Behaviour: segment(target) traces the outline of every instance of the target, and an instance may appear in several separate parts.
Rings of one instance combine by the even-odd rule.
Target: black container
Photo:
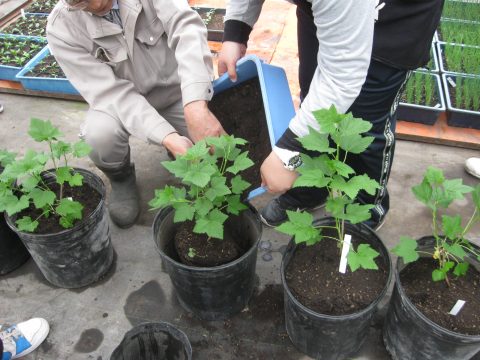
[[[200,318],[206,320],[218,320],[227,318],[236,313],[240,312],[247,304],[253,293],[254,287],[256,263],[257,259],[257,248],[262,232],[262,226],[256,213],[249,209],[244,211],[237,217],[232,217],[227,221],[238,233],[243,234],[250,245],[249,250],[241,257],[227,264],[213,267],[200,267],[190,266],[180,263],[174,249],[173,242],[174,235],[179,225],[173,222],[174,213],[173,208],[164,208],[156,215],[153,225],[153,237],[159,253],[176,291],[177,298],[184,309],[195,314]]]
[[[88,184],[100,193],[102,198],[94,211],[87,217],[73,227],[54,234],[38,234],[19,231],[15,225],[15,217],[6,217],[8,224],[12,230],[16,232],[30,253],[45,278],[54,285],[63,288],[79,288],[90,284],[98,280],[109,270],[113,260],[113,249],[110,239],[109,219],[105,204],[105,186],[100,177],[86,170],[77,168],[73,170],[84,177],[84,183]],[[55,181],[53,173],[47,172],[42,176],[47,184]]]
[[[401,285],[399,273],[406,266],[399,257],[395,274],[396,282],[384,324],[383,339],[386,347],[393,360],[469,360],[480,350],[480,336],[465,335],[448,330],[438,325],[421,313],[409,300]],[[418,241],[420,250],[434,249],[435,239],[431,237],[424,237]],[[468,261],[479,270],[480,263],[471,257]]]
[[[0,275],[4,275],[14,270],[26,262],[30,257],[30,255],[18,236],[18,235],[9,228],[4,217],[3,213],[0,213]]]
[[[379,295],[367,308],[352,314],[336,316],[320,314],[304,306],[294,296],[287,285],[285,274],[287,266],[294,255],[297,248],[293,238],[290,242],[282,260],[281,275],[284,292],[286,330],[293,344],[302,352],[313,358],[321,360],[336,360],[347,359],[358,351],[366,339],[368,331],[381,299],[385,296],[392,277],[392,268],[390,256],[382,241],[371,228],[362,224],[352,225],[347,223],[347,232],[357,237],[370,239],[374,243],[373,247],[380,251],[380,255],[385,261],[388,268],[388,278],[383,290]],[[315,225],[322,225],[331,224],[332,219],[316,220]]]
[[[110,360],[191,360],[192,356],[192,350],[191,345],[186,334],[167,322],[161,322],[159,323],[147,323],[141,324],[128,331],[121,342],[112,353]]]

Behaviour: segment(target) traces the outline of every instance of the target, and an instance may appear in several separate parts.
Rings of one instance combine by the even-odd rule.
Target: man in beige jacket
[[[81,134],[93,149],[90,156],[98,168],[104,172],[111,182],[112,188],[109,204],[109,209],[112,220],[121,227],[133,226],[139,212],[134,166],[130,161],[129,137],[132,135],[147,142],[163,146],[174,155],[183,153],[195,142],[207,136],[217,136],[225,132],[216,118],[208,109],[207,103],[212,97],[213,69],[211,55],[206,38],[206,29],[198,14],[190,8],[186,0],[61,0],[49,16],[47,28],[47,37],[51,51],[64,71],[67,77],[88,103],[90,107]]]

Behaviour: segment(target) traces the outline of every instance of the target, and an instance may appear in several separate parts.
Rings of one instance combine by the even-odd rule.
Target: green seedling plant
[[[424,175],[422,182],[412,188],[415,197],[429,208],[432,214],[432,228],[435,245],[433,251],[429,252],[418,249],[417,241],[408,236],[402,236],[398,245],[392,249],[393,253],[402,258],[406,265],[419,259],[421,254],[431,256],[436,262],[437,266],[432,273],[432,281],[439,281],[444,280],[450,286],[449,276],[451,272],[456,276],[465,276],[470,264],[465,260],[470,253],[480,261],[480,252],[465,238],[469,231],[480,219],[480,183],[474,188],[463,184],[462,179],[445,179],[443,171],[434,167],[429,167]],[[456,200],[463,200],[467,193],[471,193],[474,205],[473,213],[462,226],[462,216],[458,215],[451,216],[443,213]]]
[[[294,187],[307,187],[326,188],[328,192],[325,209],[334,219],[334,226],[313,226],[313,216],[307,212],[287,211],[288,221],[277,227],[280,232],[294,236],[296,244],[305,243],[310,246],[325,239],[337,241],[340,250],[343,245],[347,221],[354,225],[370,219],[373,205],[364,205],[355,202],[357,196],[360,191],[365,191],[372,196],[380,185],[365,174],[356,175],[354,170],[346,163],[348,153],[357,154],[364,152],[373,140],[373,137],[362,135],[371,129],[372,124],[359,118],[354,118],[351,113],[347,114],[339,114],[333,105],[330,109],[323,109],[312,112],[321,131],[309,127],[309,134],[298,139],[305,149],[321,155],[312,157],[306,154],[301,154],[303,165],[297,169],[300,175],[294,183]],[[379,269],[374,259],[380,255],[368,244],[363,243],[358,245],[356,249],[351,245],[348,253],[347,262],[352,272],[360,268],[369,269]],[[335,231],[336,237],[323,235],[322,231],[329,228]]]
[[[435,106],[436,101],[435,90],[435,79],[431,74],[427,73],[418,72],[414,72],[408,81],[406,85],[405,94],[401,101],[405,100],[406,103],[413,104],[429,106]]]
[[[34,0],[28,8],[28,12],[33,13],[50,13],[53,9],[57,2],[57,0]]]
[[[459,20],[475,21],[479,21],[480,17],[480,8],[479,4],[474,2],[452,1],[445,1],[444,7],[442,13],[442,18],[454,19]]]
[[[480,48],[469,46],[463,46],[451,44],[444,44],[443,47],[443,52],[448,71],[476,75],[476,74],[480,75]]]
[[[452,43],[468,45],[480,46],[480,33],[478,30],[478,24],[476,24],[465,22],[452,21],[446,20],[442,20],[440,23],[440,29],[439,33],[441,41],[449,43]]]
[[[26,15],[25,17],[20,17],[11,25],[5,28],[3,32],[7,34],[21,35],[30,36],[46,36],[46,31],[47,17],[45,16]]]
[[[18,67],[22,67],[27,62],[46,44],[46,40],[40,39],[35,40],[31,39],[17,39],[10,36],[6,36],[4,37],[0,37],[0,57],[1,65],[11,66]]]
[[[152,209],[159,209],[171,206],[175,210],[173,222],[195,221],[193,232],[207,235],[209,239],[223,239],[224,233],[224,223],[231,214],[237,215],[248,207],[241,201],[241,195],[251,185],[241,177],[240,172],[252,166],[253,162],[248,157],[248,151],[242,151],[240,147],[246,144],[246,140],[225,135],[221,137],[211,137],[198,142],[188,150],[186,154],[178,157],[173,161],[161,162],[165,168],[181,180],[182,186],[176,187],[168,185],[161,189],[155,190],[155,197],[148,203]],[[189,255],[194,256],[194,252],[190,251]]]
[[[452,100],[456,100],[455,101],[454,107],[461,109],[475,111],[480,111],[480,97],[477,95],[480,94],[480,78],[456,76],[455,80],[451,77],[449,77],[449,89],[450,93],[451,93],[454,87],[455,91],[454,99],[452,95]],[[451,85],[455,83],[455,87]]]
[[[82,140],[72,144],[60,140],[62,133],[49,121],[32,118],[28,134],[37,142],[45,144],[49,150],[45,152],[38,152],[31,149],[27,150],[23,158],[13,158],[5,152],[0,157],[5,163],[5,167],[0,177],[0,211],[6,211],[9,216],[17,214],[30,207],[40,210],[40,215],[33,219],[29,216],[23,216],[16,220],[16,226],[20,231],[35,232],[39,224],[39,220],[55,214],[59,217],[59,224],[65,228],[71,228],[77,220],[82,219],[83,205],[73,199],[64,196],[64,187],[67,183],[70,187],[83,186],[83,175],[74,172],[72,167],[68,163],[70,159],[84,157],[90,153],[91,148]],[[47,184],[42,174],[44,174],[49,160],[53,165],[52,172],[59,187],[58,193],[54,192]]]

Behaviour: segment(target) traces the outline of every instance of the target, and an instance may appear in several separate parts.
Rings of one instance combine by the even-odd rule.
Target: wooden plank
[[[36,96],[66,100],[80,101],[85,102],[85,100],[79,95],[66,94],[46,92],[42,91],[37,91],[24,89],[21,83],[17,82],[10,81],[0,80],[0,93],[5,93],[21,95]]]
[[[30,1],[28,0],[0,0],[0,26],[2,26],[6,23],[8,22],[18,14],[21,8],[27,5]]]

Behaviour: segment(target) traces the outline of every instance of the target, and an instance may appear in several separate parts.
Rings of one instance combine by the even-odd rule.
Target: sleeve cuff
[[[165,121],[159,124],[150,130],[148,138],[149,143],[152,143],[158,145],[162,145],[164,138],[168,135],[172,133],[177,132],[175,128],[169,123]]]
[[[282,149],[286,149],[292,151],[303,152],[305,151],[302,146],[300,142],[297,139],[297,135],[294,134],[290,128],[287,128],[287,129],[278,141],[277,140],[276,146]]]
[[[213,96],[213,86],[211,82],[195,82],[197,83],[192,83],[182,88],[182,102],[184,106],[192,102],[201,100],[206,101],[210,101]]]
[[[227,20],[224,25],[224,29],[223,42],[230,41],[243,44],[246,46],[252,29],[249,25],[241,21],[235,20]]]

